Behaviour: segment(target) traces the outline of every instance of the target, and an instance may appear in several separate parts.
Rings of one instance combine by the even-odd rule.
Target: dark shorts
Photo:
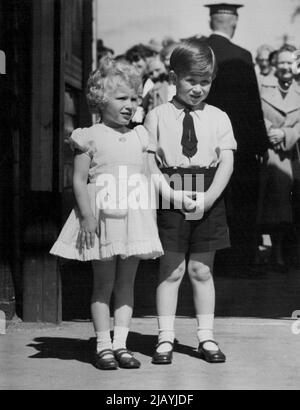
[[[186,253],[202,253],[211,252],[230,247],[229,231],[227,223],[226,213],[224,199],[220,198],[208,212],[204,216],[202,220],[196,221],[186,221],[184,215],[178,210],[173,209],[169,210],[162,209],[162,201],[158,213],[158,225],[160,238],[163,246],[164,251]],[[182,178],[187,174],[192,175],[193,181],[191,190],[195,190],[195,176],[199,174],[204,176],[204,187],[201,188],[206,192],[212,184],[217,168],[187,168],[161,168],[163,175],[171,177],[174,173],[180,174]],[[170,185],[175,189],[177,187]],[[200,187],[197,187],[198,192]]]

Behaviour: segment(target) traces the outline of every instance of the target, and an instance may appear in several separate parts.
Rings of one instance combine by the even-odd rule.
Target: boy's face
[[[175,73],[172,73],[172,78],[177,90],[177,96],[184,102],[188,105],[195,107],[197,106],[206,99],[210,91],[212,83],[212,75],[210,74],[205,75],[191,74],[176,75]]]
[[[131,89],[127,85],[123,84],[119,84],[116,90],[107,92],[106,97],[107,101],[103,110],[102,111],[102,121],[108,126],[115,128],[120,128],[124,126],[127,126],[130,121],[135,113],[138,105],[138,95],[135,90]]]

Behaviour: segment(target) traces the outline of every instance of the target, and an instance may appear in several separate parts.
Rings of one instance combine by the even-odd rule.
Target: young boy
[[[160,276],[157,291],[157,305],[159,332],[159,339],[153,359],[154,364],[172,364],[175,334],[174,327],[179,288],[187,267],[193,290],[195,307],[198,325],[199,356],[210,363],[221,363],[226,361],[226,357],[219,348],[213,333],[215,302],[215,291],[212,273],[216,251],[230,246],[224,203],[222,195],[232,175],[234,159],[233,152],[237,147],[230,121],[226,113],[205,103],[216,73],[216,63],[213,51],[204,41],[192,40],[182,43],[173,51],[170,62],[171,76],[176,88],[176,95],[173,100],[156,108],[147,115],[145,126],[150,134],[149,159],[151,171],[155,170],[169,176],[179,174],[184,180],[184,176],[191,174],[195,182],[197,176],[204,176],[204,205],[202,211],[202,219],[194,220],[179,210],[173,209],[159,209],[158,214],[158,227],[165,254],[160,260]],[[197,192],[198,214],[201,215],[201,205],[199,201],[203,196],[203,192]],[[190,192],[190,186],[185,189]]]

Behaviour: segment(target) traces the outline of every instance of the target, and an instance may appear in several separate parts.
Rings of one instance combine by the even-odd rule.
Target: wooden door
[[[84,101],[84,83],[91,68],[92,56],[92,10],[93,0],[32,0],[32,83],[31,154],[30,190],[27,200],[28,215],[25,225],[25,249],[23,273],[24,291],[24,321],[43,321],[59,323],[62,319],[61,273],[66,270],[66,277],[74,271],[56,258],[49,255],[49,250],[53,244],[73,204],[73,199],[71,186],[73,157],[66,140],[71,131],[78,126],[90,125],[91,119]]]
[[[62,39],[64,51],[62,79],[64,93],[61,96],[61,115],[62,121],[60,154],[61,160],[60,187],[62,196],[61,217],[62,224],[66,220],[74,205],[74,199],[72,187],[73,165],[73,154],[68,144],[68,138],[73,130],[79,127],[90,126],[92,120],[86,104],[85,89],[87,79],[92,67],[92,28],[91,1],[81,0],[65,0],[61,16],[62,20],[62,29],[64,34]],[[79,319],[86,319],[90,318],[91,270],[91,265],[70,261],[60,261],[59,267],[62,281],[62,315],[64,320]]]

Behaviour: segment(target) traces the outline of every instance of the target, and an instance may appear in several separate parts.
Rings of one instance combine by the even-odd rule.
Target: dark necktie
[[[183,148],[183,153],[186,157],[191,158],[196,155],[198,142],[195,131],[193,118],[190,113],[192,109],[186,108],[184,110],[185,116],[183,120],[183,132],[182,139],[181,143]]]

